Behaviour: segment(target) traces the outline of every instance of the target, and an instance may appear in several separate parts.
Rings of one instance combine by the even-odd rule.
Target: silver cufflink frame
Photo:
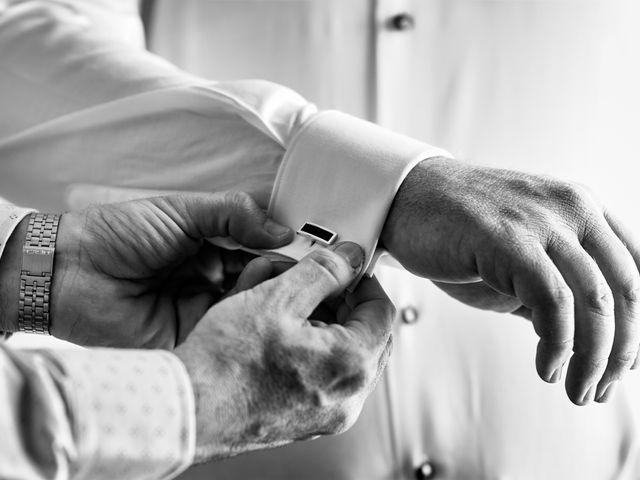
[[[336,240],[338,236],[337,233],[320,225],[310,222],[305,222],[298,230],[296,233],[322,245],[327,246],[332,245]]]

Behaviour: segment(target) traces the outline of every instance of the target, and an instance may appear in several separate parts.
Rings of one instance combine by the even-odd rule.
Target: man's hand
[[[539,337],[536,366],[540,377],[549,382],[559,382],[563,366],[573,350],[566,381],[567,394],[575,404],[584,404],[594,399],[606,401],[616,384],[634,363],[640,341],[639,295],[640,279],[634,258],[640,260],[639,245],[585,188],[543,177],[502,170],[477,167],[452,160],[434,159],[423,162],[409,174],[397,195],[383,232],[382,243],[407,269],[419,275],[442,283],[437,284],[454,297],[474,306],[501,311],[511,311],[530,318]]]
[[[368,395],[373,389],[386,364],[391,347],[391,328],[394,315],[393,306],[375,279],[364,279],[354,292],[343,297],[338,296],[352,281],[363,262],[363,253],[356,244],[344,243],[331,250],[315,251],[284,273],[251,288],[271,275],[271,264],[261,257],[249,264],[238,281],[240,289],[247,288],[213,306],[176,352],[185,365],[192,379],[196,401],[197,441],[196,462],[224,458],[241,452],[275,446],[320,435],[342,433],[355,422]],[[332,297],[333,320],[327,323],[318,320],[314,310],[327,297]]]
[[[203,240],[208,237],[229,236],[241,244],[254,248],[272,248],[284,245],[291,239],[292,231],[270,221],[248,195],[239,193],[166,196],[110,205],[96,206],[80,212],[64,214],[61,219],[56,249],[51,310],[51,331],[54,336],[85,345],[172,348],[183,339],[214,302],[222,296],[202,270],[203,263],[209,260],[216,249]]]

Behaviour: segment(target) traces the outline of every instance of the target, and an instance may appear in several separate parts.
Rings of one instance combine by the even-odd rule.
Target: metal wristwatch
[[[32,213],[29,217],[28,226],[23,250],[20,280],[20,289],[18,319],[19,331],[31,333],[49,334],[50,312],[50,295],[54,261],[55,245],[60,215],[52,214]]]

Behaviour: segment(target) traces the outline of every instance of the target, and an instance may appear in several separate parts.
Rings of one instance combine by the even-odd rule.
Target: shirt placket
[[[376,122],[386,127],[397,127],[403,125],[404,107],[407,103],[407,96],[411,92],[403,92],[401,88],[410,72],[412,50],[409,45],[415,40],[413,32],[416,27],[413,11],[414,0],[377,0],[375,12],[376,31],[375,40],[376,103],[375,116]]]
[[[411,74],[413,48],[411,43],[416,41],[414,32],[417,27],[414,12],[416,0],[377,0],[375,10],[374,60],[375,62],[374,97],[373,101],[374,121],[383,126],[399,131],[411,131],[411,116],[406,113],[412,102],[410,96],[412,92],[406,90],[406,80]],[[435,470],[430,460],[421,436],[415,434],[416,429],[407,428],[408,422],[420,422],[420,412],[411,408],[416,402],[402,402],[408,396],[416,397],[419,393],[412,382],[406,382],[407,371],[415,370],[415,365],[408,364],[413,355],[405,350],[404,354],[395,355],[394,361],[390,365],[384,378],[382,386],[385,390],[385,397],[389,407],[390,441],[395,457],[394,472],[406,479],[420,479],[437,478]],[[410,329],[416,329],[418,321],[422,320],[420,309],[411,302],[411,298],[402,298],[398,304],[398,315],[395,338],[399,340],[396,346],[396,350],[412,348],[411,342],[401,342]]]

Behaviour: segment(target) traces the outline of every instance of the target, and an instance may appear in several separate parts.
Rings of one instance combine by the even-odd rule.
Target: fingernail
[[[552,372],[552,374],[548,377],[547,382],[550,383],[559,383],[562,378],[563,371],[567,362],[565,359],[565,361],[562,365]]]
[[[617,381],[613,381],[608,385],[598,397],[595,402],[601,403],[605,403],[612,398],[618,383]]]
[[[268,218],[264,225],[265,230],[272,235],[278,237],[284,236],[286,234],[291,230],[287,227],[279,224]]]
[[[632,365],[631,369],[634,370],[638,369],[640,366],[640,353],[636,358],[633,365]]]
[[[550,377],[548,381],[550,383],[557,383],[561,380],[562,376],[563,367],[561,366],[556,369]]]
[[[334,251],[342,256],[350,265],[354,271],[359,271],[362,266],[364,262],[364,253],[362,249],[358,244],[351,242],[343,242],[338,244],[334,247]]]
[[[583,398],[582,397],[581,405],[585,405],[593,401],[595,396],[596,386],[592,385],[587,391]]]

